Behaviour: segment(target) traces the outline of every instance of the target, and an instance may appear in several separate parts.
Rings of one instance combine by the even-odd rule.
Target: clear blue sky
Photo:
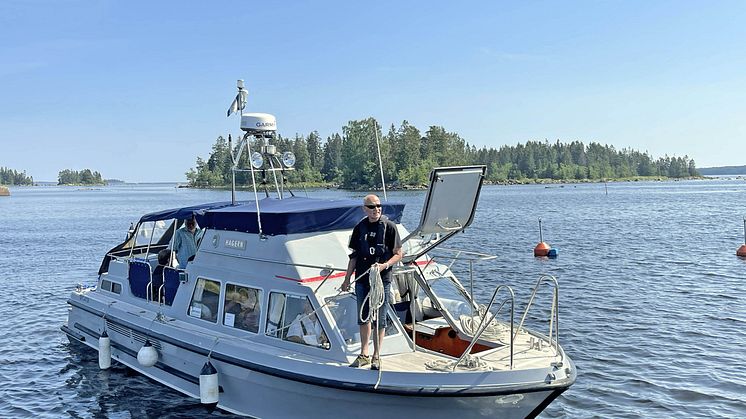
[[[389,1],[364,2],[228,1],[65,1],[5,0],[0,3],[0,165],[27,172],[38,180],[56,180],[59,170],[91,168],[106,177],[134,181],[181,181],[198,156],[207,157],[216,137],[238,132],[238,120],[224,115],[235,93],[235,79],[244,78],[250,93],[247,110],[276,114],[279,133],[288,137],[317,130],[323,138],[340,131],[348,121],[373,116],[386,128],[405,119],[423,131],[433,124],[458,133],[472,145],[494,147],[533,140],[592,141],[649,152],[655,159],[665,154],[694,157],[698,167],[746,164],[746,1],[487,1],[483,2]]]

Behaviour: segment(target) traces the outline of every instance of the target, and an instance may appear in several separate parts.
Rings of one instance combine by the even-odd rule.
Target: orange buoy
[[[540,236],[540,241],[534,249],[534,256],[539,257],[548,256],[550,249],[551,251],[551,246],[547,243],[543,241],[542,221],[540,216],[538,220],[539,224]]]
[[[538,257],[543,256],[548,256],[549,252],[551,249],[550,245],[545,242],[541,241],[534,249],[534,256]]]
[[[746,258],[746,244],[742,245],[741,245],[736,252],[736,254],[737,256]]]
[[[740,257],[746,257],[746,217],[744,217],[744,240],[745,244],[740,246],[738,250],[736,251],[736,255]]]

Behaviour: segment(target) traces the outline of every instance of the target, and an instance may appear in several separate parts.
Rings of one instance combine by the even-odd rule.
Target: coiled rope
[[[471,371],[492,371],[494,368],[480,358],[480,357],[467,354],[458,366],[459,369]],[[458,361],[436,360],[425,362],[425,368],[436,371],[445,371],[449,372],[453,370],[453,365]]]
[[[371,333],[376,341],[379,337],[379,309],[383,306],[385,297],[383,284],[378,267],[375,265],[368,270],[370,289],[363,301],[360,308],[359,315],[360,320],[365,323],[375,317],[375,327],[372,327]],[[379,356],[378,360],[379,364],[378,374],[374,389],[377,389],[380,384],[382,371],[383,368],[380,353],[382,342],[377,343],[379,352]],[[369,307],[367,318],[363,318],[363,309],[367,300]]]
[[[378,313],[381,306],[383,306],[384,300],[384,288],[379,269],[375,265],[368,270],[370,289],[363,301],[360,308],[359,315],[361,322],[365,323],[369,321],[373,318],[378,319]],[[363,309],[367,300],[369,306],[368,315],[363,319]]]
[[[476,316],[464,315],[459,316],[460,323],[464,332],[472,337],[476,335],[482,325],[483,320],[486,321],[485,329],[479,338],[489,341],[506,343],[502,338],[507,337],[509,341],[510,334],[508,327],[498,322],[492,313],[486,313],[486,308],[483,304],[478,307],[478,312]]]

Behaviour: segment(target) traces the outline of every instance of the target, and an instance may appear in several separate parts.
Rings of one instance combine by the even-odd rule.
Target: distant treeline
[[[25,171],[21,172],[5,167],[0,167],[0,185],[33,185],[33,177],[27,176]]]
[[[58,185],[100,185],[105,184],[100,173],[97,171],[92,171],[89,169],[85,169],[81,171],[78,171],[66,169],[59,172],[58,177]]]
[[[351,122],[342,128],[342,134],[334,134],[323,141],[315,131],[306,136],[297,135],[292,139],[278,136],[270,142],[280,151],[293,151],[296,157],[295,171],[288,172],[289,182],[326,182],[335,183],[347,188],[369,188],[381,185],[377,154],[376,137],[380,138],[380,150],[384,164],[384,175],[388,185],[421,185],[427,183],[429,173],[432,167],[477,164],[487,165],[487,180],[495,182],[548,179],[559,180],[594,180],[627,178],[639,176],[682,177],[699,176],[693,159],[686,157],[665,157],[654,160],[645,152],[628,149],[617,150],[612,146],[592,142],[587,145],[580,141],[568,143],[532,141],[514,146],[503,146],[498,149],[472,147],[456,133],[446,131],[443,127],[432,126],[422,135],[421,131],[404,120],[398,128],[392,125],[386,135],[382,135],[380,125],[372,118]],[[228,142],[222,136],[217,139],[207,160],[198,157],[195,168],[186,173],[190,186],[206,187],[231,185],[231,160]],[[237,184],[250,184],[250,172],[237,172]],[[248,168],[248,153],[243,152],[239,167]],[[258,144],[252,143],[252,152],[258,150]]]
[[[720,167],[702,168],[698,171],[703,175],[746,175],[746,165],[744,166],[724,166]]]

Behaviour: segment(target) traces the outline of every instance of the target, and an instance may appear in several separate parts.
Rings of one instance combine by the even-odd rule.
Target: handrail
[[[438,258],[460,260],[472,260],[476,261],[491,260],[497,258],[497,256],[484,253],[449,248],[443,247],[439,247],[427,253],[433,258]],[[445,251],[456,255],[444,255]],[[467,256],[462,258],[462,255]]]
[[[497,314],[493,315],[488,321],[485,321],[494,302],[496,296],[500,289],[505,288],[511,293],[511,319],[510,323],[511,327],[510,340],[510,369],[513,370],[514,340],[515,337],[513,333],[514,317],[515,294],[510,286],[501,284],[496,287],[491,298],[489,303],[481,320],[479,329],[468,346],[454,365],[451,371],[455,371],[456,368],[471,350],[479,338],[484,332],[489,324],[495,319]]]
[[[552,336],[553,328],[555,335],[554,339],[555,349],[560,354],[559,345],[559,311],[558,307],[559,295],[559,287],[557,279],[552,275],[546,274],[542,274],[539,278],[530,298],[527,305],[518,328],[515,332],[514,339],[523,327],[524,322],[527,315],[537,293],[539,287],[545,279],[550,279],[554,284],[553,298],[550,316],[549,332],[548,336],[550,345],[552,344]]]

